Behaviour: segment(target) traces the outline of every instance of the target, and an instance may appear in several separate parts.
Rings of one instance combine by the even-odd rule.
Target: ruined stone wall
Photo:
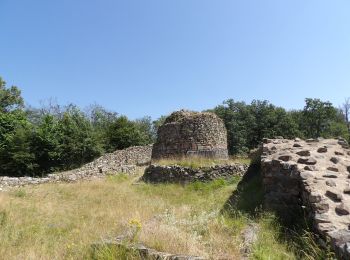
[[[220,178],[228,179],[235,176],[242,177],[248,168],[248,164],[228,164],[226,165],[217,165],[209,167],[202,167],[194,169],[192,168],[174,165],[175,166],[170,166],[152,165],[146,168],[145,172],[141,179],[143,181],[153,183],[179,183],[184,184],[192,182],[199,181],[203,182],[210,181]]]
[[[311,139],[305,141],[298,139],[293,140],[277,139],[264,139],[263,150],[261,163],[263,183],[265,192],[265,206],[283,213],[283,215],[288,215],[292,216],[294,212],[302,207],[305,209],[313,223],[315,231],[320,235],[322,243],[330,242],[339,259],[350,259],[350,152],[349,147],[345,140],[341,139],[337,140],[333,139],[326,140],[322,139],[315,140]]]
[[[132,147],[122,150],[118,150],[112,153],[108,153],[85,165],[77,169],[68,171],[49,174],[45,177],[41,178],[23,177],[14,177],[0,176],[0,191],[5,190],[10,187],[17,187],[27,185],[32,185],[50,182],[74,182],[80,180],[86,180],[103,177],[108,174],[126,173],[131,174],[135,173],[138,167],[148,165],[151,161],[152,145],[148,145],[146,146],[138,146]]]
[[[227,141],[227,132],[224,123],[219,117],[212,113],[205,113],[193,112],[181,110],[182,111],[175,112],[168,117],[163,125],[159,127],[157,141],[154,145],[152,155],[152,159],[170,158],[174,158],[190,156],[199,156],[224,159],[228,158]]]

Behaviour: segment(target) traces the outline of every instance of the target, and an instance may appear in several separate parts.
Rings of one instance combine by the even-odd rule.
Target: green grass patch
[[[209,192],[222,188],[226,186],[232,185],[236,185],[239,181],[240,177],[235,176],[227,180],[227,179],[222,178],[216,179],[212,181],[208,182],[203,182],[197,181],[186,185],[186,189],[190,190],[199,191],[204,193]]]
[[[15,197],[20,198],[24,198],[27,194],[25,190],[23,189],[19,189],[14,191],[13,191],[12,195]]]
[[[105,245],[107,246],[102,246],[93,249],[90,256],[92,260],[114,260],[118,259],[123,260],[138,260],[142,259],[138,252],[135,251],[130,249],[127,249],[123,247],[111,246]]]
[[[108,182],[116,183],[120,183],[125,182],[129,180],[130,180],[130,175],[123,173],[117,173],[115,174],[107,175],[107,177],[106,177]]]

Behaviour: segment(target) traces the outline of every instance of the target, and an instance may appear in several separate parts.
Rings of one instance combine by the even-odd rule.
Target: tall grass
[[[105,238],[109,238],[121,235],[125,235],[132,238],[133,228],[130,223],[140,222],[140,231],[136,238],[137,242],[141,242],[152,248],[166,252],[199,255],[210,258],[225,257],[236,258],[239,253],[239,244],[234,235],[236,230],[226,224],[220,215],[219,211],[237,184],[220,180],[203,186],[194,184],[188,186],[172,185],[151,185],[147,184],[133,185],[136,178],[122,175],[108,177],[104,180],[71,184],[45,184],[37,186],[29,186],[22,189],[0,194],[0,259],[105,259],[114,254],[122,254],[113,250],[102,249],[98,252],[91,252],[91,245]]]
[[[300,226],[294,229],[283,226],[274,214],[264,212],[261,207],[262,199],[261,181],[257,175],[237,187],[238,179],[226,180],[219,179],[208,183],[192,183],[186,186],[174,184],[143,184],[133,185],[135,180],[141,176],[114,175],[101,180],[71,184],[45,184],[38,186],[30,186],[0,194],[0,259],[140,259],[134,251],[105,246],[94,249],[90,246],[107,238],[123,235],[131,242],[140,242],[159,251],[181,254],[197,255],[213,259],[239,259],[242,240],[241,233],[249,224],[254,223],[259,226],[258,240],[252,247],[251,259],[327,259],[333,255],[327,250],[322,250],[318,247],[312,234],[306,226]]]

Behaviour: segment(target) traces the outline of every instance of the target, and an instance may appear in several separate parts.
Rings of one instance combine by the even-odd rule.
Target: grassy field
[[[253,246],[252,259],[301,259],[315,259],[321,253],[307,239],[298,244],[284,237],[284,233],[273,215],[261,212],[258,205],[262,191],[254,181],[246,187],[257,191],[250,193],[241,194],[240,201],[234,206],[228,206],[228,201],[237,188],[238,179],[230,181],[219,180],[209,183],[194,183],[186,186],[174,185],[155,185],[145,184],[133,185],[138,176],[115,175],[103,180],[70,184],[45,184],[37,186],[30,186],[0,194],[0,259],[136,259],[138,257],[103,248],[98,251],[93,251],[91,245],[104,239],[127,234],[131,240],[141,242],[150,247],[162,251],[202,256],[212,259],[239,259],[241,243],[241,231],[250,223],[256,223],[259,227],[259,239]],[[306,248],[304,253],[299,251],[302,246]],[[308,248],[316,252],[310,254]]]

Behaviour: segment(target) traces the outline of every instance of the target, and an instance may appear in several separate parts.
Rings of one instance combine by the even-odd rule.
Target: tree
[[[115,123],[118,118],[118,113],[106,110],[106,109],[99,105],[95,104],[88,108],[86,115],[91,123],[91,124],[93,128],[93,132],[96,139],[104,151],[110,151],[111,148],[109,142],[108,129],[110,129],[111,128],[113,123]]]
[[[350,134],[350,98],[346,98],[344,103],[343,104],[341,108],[342,114],[344,118],[345,122],[346,123],[349,134]]]
[[[254,118],[253,125],[252,123],[249,138],[249,147],[251,148],[256,146],[261,142],[264,137],[271,138],[277,136],[282,136],[285,138],[293,138],[299,135],[298,127],[296,123],[288,112],[283,108],[277,107],[265,100],[263,101],[253,100],[249,107],[250,111]]]
[[[153,132],[156,140],[158,129],[161,125],[163,125],[167,117],[168,116],[163,115],[162,116],[158,118],[159,119],[153,121],[152,124]]]
[[[272,105],[267,101],[253,100],[249,106],[243,102],[236,102],[231,99],[226,101],[225,101],[223,105],[218,106],[213,110],[217,115],[223,119],[228,133],[228,147],[231,154],[245,153],[259,144],[265,136],[266,137],[283,136],[287,138],[292,138],[300,134],[298,130],[298,126],[291,115],[285,109]]]
[[[6,112],[10,112],[16,110],[22,109],[23,107],[24,102],[22,97],[21,96],[21,91],[15,86],[11,86],[10,88],[6,88],[6,83],[0,76],[0,112],[4,113]]]
[[[102,149],[94,135],[92,126],[83,113],[74,105],[69,105],[63,115],[62,119],[58,119],[57,132],[57,137],[59,145],[58,150],[60,164],[60,168],[64,169],[68,169],[80,166],[84,163],[86,163],[92,160],[101,154]]]
[[[29,124],[20,128],[16,128],[10,138],[6,140],[4,148],[0,152],[0,160],[1,166],[0,171],[0,175],[7,176],[26,176],[24,175],[35,176],[36,174],[36,170],[38,166],[35,162],[35,155],[32,153],[30,145],[30,136],[31,132]]]
[[[220,105],[215,108],[214,107],[214,111],[224,122],[227,130],[228,144],[229,153],[234,154],[245,153],[249,151],[248,133],[249,129],[249,125],[254,124],[254,119],[249,110],[249,107],[243,102],[236,102],[232,99],[228,99],[230,100],[224,101],[223,105]]]
[[[143,136],[144,141],[148,144],[153,143],[156,139],[156,134],[153,122],[152,121],[151,117],[147,116],[146,116],[139,119],[136,119],[134,122],[136,126],[140,131]]]
[[[310,137],[314,138],[321,137],[333,137],[334,133],[332,131],[332,124],[336,123],[340,124],[343,123],[345,127],[345,125],[341,118],[338,110],[328,101],[324,102],[319,99],[315,99],[307,98],[305,101],[306,103],[304,108],[302,114],[300,125],[301,128],[304,132],[306,137]]]
[[[42,117],[40,122],[37,126],[36,131],[32,134],[31,141],[31,149],[35,157],[36,164],[38,165],[37,174],[43,174],[48,173],[59,169],[61,157],[60,150],[60,135],[58,125],[59,124],[58,119],[52,115],[48,114]]]
[[[145,145],[151,142],[150,141],[147,136],[143,133],[138,125],[133,122],[128,120],[127,116],[120,116],[110,125],[106,132],[107,136],[107,144],[108,142],[107,152],[112,152],[118,149],[123,149],[132,146],[141,145]]]
[[[6,83],[0,77],[0,175],[19,176],[27,174],[31,175],[35,172],[34,157],[31,152],[30,147],[31,124],[29,123],[23,110],[23,101],[20,90],[16,87],[13,86],[9,88],[6,87]]]

